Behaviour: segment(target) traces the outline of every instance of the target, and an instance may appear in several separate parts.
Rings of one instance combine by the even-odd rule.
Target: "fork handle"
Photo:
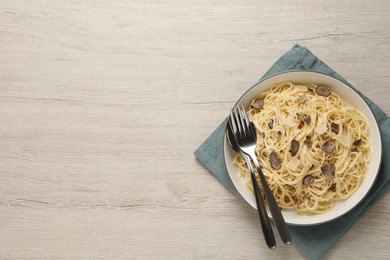
[[[276,201],[272,192],[269,187],[267,182],[261,169],[256,157],[255,152],[252,153],[248,155],[252,158],[252,159],[255,165],[260,178],[263,189],[264,192],[267,199],[268,205],[270,210],[276,226],[280,235],[282,241],[287,245],[291,244],[292,240],[287,224],[286,224],[280,209]]]
[[[257,210],[259,217],[264,237],[266,241],[267,246],[271,249],[275,249],[276,247],[276,243],[272,228],[267,212],[264,199],[261,195],[261,194],[257,180],[252,166],[250,158],[245,154],[243,154],[243,158],[244,157],[246,162],[249,169],[256,200]]]

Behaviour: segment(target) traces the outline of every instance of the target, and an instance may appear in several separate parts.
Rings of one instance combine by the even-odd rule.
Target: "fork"
[[[270,211],[275,223],[282,241],[287,245],[291,244],[292,241],[291,236],[280,209],[270,189],[263,173],[257,160],[255,152],[257,143],[257,137],[254,124],[247,114],[243,106],[241,108],[237,106],[232,110],[231,117],[232,125],[232,129],[238,145],[239,149],[245,154],[251,157],[259,175],[262,187],[266,197]]]
[[[265,203],[264,198],[261,193],[259,187],[253,167],[251,163],[251,160],[249,156],[241,151],[238,146],[236,139],[233,133],[232,118],[232,114],[231,117],[228,121],[226,128],[226,137],[228,141],[231,148],[236,152],[242,155],[250,172],[250,175],[254,192],[257,209],[258,214],[261,226],[266,243],[268,247],[272,250],[276,248],[276,243],[275,238],[270,221],[268,217]]]

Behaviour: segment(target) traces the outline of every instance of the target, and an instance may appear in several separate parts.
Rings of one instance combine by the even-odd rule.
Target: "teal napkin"
[[[337,73],[314,55],[306,48],[296,45],[280,58],[266,73],[263,78],[282,71],[297,69],[308,69],[325,73],[334,76],[347,84],[357,91],[368,104],[372,110],[378,123],[381,132],[383,149],[383,159],[380,171],[376,181],[369,193],[357,206],[345,215],[329,223],[306,227],[290,226],[290,231],[293,238],[293,243],[304,256],[310,259],[318,259],[330,249],[352,226],[355,221],[389,190],[390,170],[390,121],[386,114],[376,105],[359,91],[352,86],[343,78]],[[237,192],[229,179],[227,171],[224,164],[223,153],[223,138],[226,119],[219,126],[195,152],[195,155],[202,164],[228,189],[237,195]]]

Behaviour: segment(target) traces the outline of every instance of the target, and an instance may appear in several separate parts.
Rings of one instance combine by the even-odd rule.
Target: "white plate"
[[[341,216],[349,211],[359,203],[367,195],[375,180],[380,166],[382,155],[382,146],[380,132],[374,116],[371,110],[367,104],[357,92],[347,85],[335,78],[318,72],[304,70],[290,71],[277,74],[262,80],[251,88],[238,100],[237,104],[248,107],[253,98],[262,92],[270,88],[272,84],[290,81],[296,84],[307,84],[314,83],[320,85],[326,85],[338,93],[345,103],[354,107],[364,114],[368,121],[370,128],[370,139],[373,150],[368,172],[360,187],[347,200],[341,201],[337,201],[333,209],[326,213],[309,216],[298,215],[295,210],[283,210],[282,212],[286,222],[292,225],[314,225],[330,221]],[[235,154],[230,148],[225,137],[223,147],[226,168],[232,182],[235,187],[244,200],[254,208],[256,208],[256,204],[254,196],[246,186],[244,179],[240,176],[237,168],[233,164],[233,158]]]

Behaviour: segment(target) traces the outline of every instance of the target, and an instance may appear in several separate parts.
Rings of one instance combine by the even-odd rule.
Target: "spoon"
[[[271,224],[268,217],[264,199],[261,195],[257,180],[250,160],[249,156],[241,152],[239,148],[234,135],[231,128],[230,119],[226,126],[226,137],[228,142],[231,149],[237,153],[241,154],[244,158],[249,169],[253,187],[255,195],[257,210],[259,217],[264,236],[267,244],[270,249],[276,249],[276,243]]]

